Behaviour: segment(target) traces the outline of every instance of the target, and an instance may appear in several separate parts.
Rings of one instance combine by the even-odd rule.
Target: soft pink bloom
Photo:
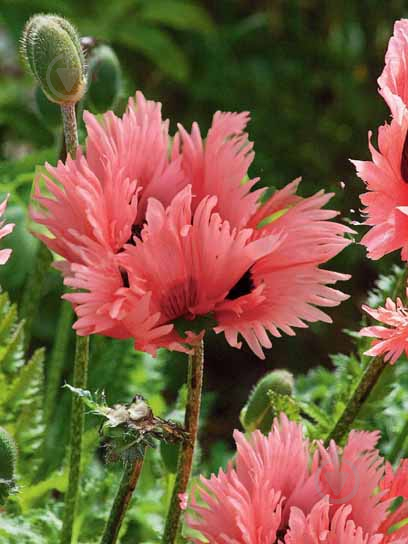
[[[88,112],[84,116],[88,133],[86,151],[54,167],[47,165],[48,175],[38,178],[34,198],[37,204],[31,215],[37,222],[47,227],[50,236],[39,234],[40,238],[62,258],[56,265],[64,272],[67,284],[81,291],[66,296],[74,305],[78,318],[75,327],[79,335],[99,333],[120,338],[134,338],[136,348],[154,353],[160,347],[185,351],[202,337],[205,331],[191,322],[198,317],[211,317],[218,333],[224,332],[231,346],[240,347],[239,334],[258,356],[263,357],[263,348],[272,346],[268,335],[294,334],[294,329],[319,320],[330,322],[329,316],[317,307],[333,307],[348,297],[330,286],[348,276],[319,268],[351,242],[343,236],[351,230],[332,220],[338,213],[323,208],[332,196],[321,192],[307,199],[296,195],[299,179],[278,192],[263,205],[259,201],[262,191],[252,189],[258,179],[245,180],[254,155],[253,145],[244,131],[249,114],[216,113],[206,139],[202,138],[195,123],[190,134],[180,126],[171,146],[167,123],[161,119],[161,105],[147,100],[138,92],[121,120],[109,111],[101,123]]]
[[[385,498],[389,498],[402,497],[408,500],[408,459],[402,459],[395,472],[390,463],[386,463],[386,472],[381,484],[381,488],[388,491]]]
[[[381,93],[387,102],[393,115],[397,115],[401,102],[408,106],[408,19],[402,19],[395,22],[394,29],[394,33],[389,42],[385,58],[385,67],[378,81]]]
[[[290,544],[374,544],[397,541],[406,535],[403,528],[387,535],[388,529],[395,523],[404,519],[405,509],[391,515],[388,510],[393,497],[392,482],[389,477],[382,482],[384,463],[375,447],[379,434],[352,431],[343,452],[333,442],[326,451],[320,442],[312,455],[311,444],[304,438],[301,425],[290,422],[283,413],[279,419],[275,419],[272,430],[267,437],[256,431],[247,438],[236,430],[234,434],[237,445],[237,452],[234,463],[229,465],[226,471],[220,470],[218,476],[212,475],[209,479],[201,478],[201,483],[193,491],[186,520],[188,526],[198,532],[212,544],[270,544],[276,542]],[[204,541],[197,537],[191,540],[197,544]]]
[[[14,227],[14,224],[5,224],[4,221],[0,221],[0,240],[8,234],[11,233]],[[11,254],[12,250],[10,249],[2,249],[0,252],[0,265],[5,264],[8,260]],[[0,204],[0,220],[3,215],[6,209],[8,197]]]
[[[381,489],[386,492],[382,500],[392,501],[401,496],[404,500],[402,503],[383,523],[380,529],[386,534],[393,526],[402,520],[408,519],[408,459],[402,459],[395,472],[389,463],[386,464],[386,472],[384,477],[380,484]],[[391,534],[383,541],[398,544],[406,544],[408,541],[408,525],[404,525],[399,531]]]
[[[384,542],[384,537],[382,534],[370,535],[364,532],[361,527],[357,527],[353,520],[349,519],[353,508],[349,505],[343,505],[339,508],[331,519],[330,510],[330,504],[327,499],[323,499],[315,505],[307,516],[298,508],[294,507],[291,512],[289,523],[289,528],[284,540],[285,544],[378,544]]]
[[[385,327],[378,325],[363,328],[360,332],[361,335],[374,338],[372,346],[365,354],[372,356],[384,356],[384,360],[394,364],[404,351],[408,356],[408,310],[399,299],[395,302],[388,298],[384,306],[377,309],[373,309],[363,304],[363,310],[375,319],[388,326]]]
[[[404,107],[390,124],[386,124],[378,129],[378,152],[371,143],[371,131],[369,135],[369,146],[372,157],[372,161],[352,161],[356,167],[358,176],[366,183],[367,191],[360,196],[361,201],[365,207],[363,211],[367,218],[365,224],[372,226],[360,242],[367,247],[369,258],[378,259],[395,250],[401,249],[401,258],[408,261],[408,180],[404,180],[401,169],[403,157],[403,152],[408,126],[408,113]]]

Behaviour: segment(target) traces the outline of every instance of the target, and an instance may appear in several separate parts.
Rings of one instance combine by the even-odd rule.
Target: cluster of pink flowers
[[[304,438],[301,425],[291,422],[282,414],[274,423],[268,437],[256,430],[247,438],[237,430],[234,435],[237,445],[237,452],[234,465],[230,464],[225,472],[221,470],[209,479],[201,478],[201,484],[194,488],[186,517],[188,526],[202,536],[191,537],[191,541],[197,544],[208,541],[212,544],[383,544],[389,543],[404,544],[408,543],[408,525],[398,528],[398,523],[408,518],[408,460],[402,461],[396,473],[380,456],[375,448],[378,438],[378,433],[352,431],[342,453],[333,441],[327,450],[320,442],[312,445]]]
[[[295,327],[307,327],[306,322],[330,321],[329,316],[317,307],[334,307],[348,297],[330,285],[349,276],[319,268],[350,243],[344,235],[351,230],[332,220],[338,213],[323,208],[332,196],[322,191],[308,198],[296,196],[299,179],[275,192],[269,200],[262,202],[264,191],[253,187],[259,179],[249,179],[248,170],[254,157],[253,146],[246,133],[247,113],[216,113],[206,139],[202,137],[198,126],[194,123],[190,134],[180,125],[174,139],[170,138],[168,121],[162,121],[161,104],[146,100],[139,91],[121,119],[109,111],[101,121],[89,113],[84,115],[88,135],[86,151],[54,167],[47,165],[48,175],[38,178],[34,198],[38,206],[31,212],[34,220],[46,226],[51,236],[38,234],[48,247],[63,258],[55,264],[64,272],[65,283],[77,291],[65,297],[73,303],[78,318],[74,326],[79,336],[97,333],[119,338],[134,338],[136,348],[154,354],[159,347],[183,351],[201,340],[205,329],[202,318],[211,323],[216,333],[223,333],[231,346],[240,348],[242,337],[259,357],[263,357],[263,348],[271,347],[270,335],[277,337],[283,332],[292,335]]]
[[[390,40],[385,59],[385,67],[378,80],[380,93],[389,107],[392,115],[392,120],[379,128],[378,135],[378,151],[370,142],[373,133],[369,132],[369,146],[372,157],[372,161],[354,161],[359,177],[365,182],[368,191],[359,197],[365,207],[366,223],[371,227],[361,241],[367,247],[369,258],[378,259],[395,250],[401,250],[401,257],[404,262],[408,262],[408,97],[408,18],[395,22],[394,34]],[[363,335],[374,337],[373,348],[368,351],[368,355],[383,355],[393,364],[404,351],[408,352],[408,331],[407,310],[399,299],[396,304],[388,300],[385,307],[374,310],[364,306],[365,311],[373,317],[387,325],[387,327],[377,326],[367,327],[362,330]]]
[[[14,224],[5,224],[5,222],[1,220],[5,212],[7,205],[7,197],[0,205],[0,240],[8,234],[11,233],[14,227]],[[11,249],[0,249],[0,265],[5,264],[8,260],[11,254]]]

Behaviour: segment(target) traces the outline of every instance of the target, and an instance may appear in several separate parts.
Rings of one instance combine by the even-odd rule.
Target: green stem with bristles
[[[134,462],[126,461],[124,467],[123,473],[119,487],[111,509],[110,513],[100,544],[115,544],[118,538],[120,529],[127,510],[129,506],[132,496],[137,484],[143,465],[143,457],[141,458],[137,458]]]
[[[75,157],[76,150],[78,146],[78,142],[77,123],[76,118],[75,103],[69,103],[61,105],[61,112],[63,121],[65,144],[67,154],[71,154],[71,158]]]
[[[332,430],[325,441],[327,447],[332,439],[339,444],[342,440],[351,429],[353,424],[366,400],[377,383],[388,364],[382,357],[374,357],[368,364],[350,397],[343,411]],[[405,294],[408,272],[408,268],[406,268],[396,283],[394,291],[391,298],[394,299]]]
[[[68,483],[68,487],[65,498],[65,508],[61,538],[61,544],[71,544],[74,521],[77,502],[79,492],[81,461],[82,447],[82,440],[84,429],[84,421],[85,417],[84,404],[81,398],[77,395],[72,395],[70,437],[70,454]],[[77,336],[76,343],[73,384],[77,388],[86,389],[87,385],[88,357],[89,351],[89,337],[83,337]]]
[[[68,479],[69,483],[65,498],[65,508],[61,538],[61,544],[71,544],[76,509],[79,492],[82,446],[82,438],[84,430],[84,421],[85,409],[81,398],[73,394],[71,409],[70,446],[69,475]],[[83,337],[77,336],[74,365],[74,375],[73,384],[75,388],[87,389],[88,358],[89,360],[89,337]],[[78,140],[75,107],[74,103],[61,105],[66,147],[66,152],[70,154],[71,158],[75,158],[76,150],[78,146]]]
[[[340,443],[347,433],[348,433],[362,406],[377,383],[384,370],[389,364],[381,357],[376,357],[371,360],[359,381],[346,406],[331,432],[325,441],[327,446],[333,439],[336,443]]]
[[[171,499],[162,541],[163,544],[173,544],[176,540],[179,531],[180,519],[182,511],[180,505],[180,496],[186,492],[191,473],[192,467],[194,450],[198,432],[203,376],[204,352],[203,341],[199,345],[194,347],[191,355],[189,355],[187,384],[188,390],[187,401],[185,415],[185,429],[190,437],[180,447],[180,451],[178,461],[176,478]]]

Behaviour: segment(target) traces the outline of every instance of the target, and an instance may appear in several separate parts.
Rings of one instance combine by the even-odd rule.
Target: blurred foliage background
[[[387,42],[392,32],[393,21],[408,14],[406,3],[401,0],[348,0],[339,3],[320,0],[117,0],[105,3],[94,0],[0,0],[0,192],[12,192],[8,215],[19,224],[13,234],[14,256],[0,274],[0,284],[19,302],[36,250],[36,243],[27,229],[27,208],[35,165],[48,160],[55,163],[59,145],[59,133],[51,130],[36,110],[34,83],[19,61],[18,42],[25,22],[33,13],[50,12],[66,16],[78,27],[80,34],[112,46],[120,61],[123,76],[121,97],[115,110],[122,112],[128,96],[140,88],[148,97],[162,102],[165,117],[171,118],[173,131],[177,120],[187,126],[197,119],[205,133],[216,110],[249,110],[252,118],[249,129],[257,153],[251,174],[261,177],[262,185],[281,187],[299,175],[303,176],[302,193],[307,196],[322,188],[336,193],[331,205],[340,210],[343,221],[360,221],[358,194],[364,189],[347,158],[368,158],[367,132],[384,122],[389,114],[377,91],[376,79],[381,73]],[[320,325],[298,332],[297,338],[276,339],[266,361],[258,361],[246,347],[241,351],[229,349],[222,338],[212,337],[207,344],[205,385],[208,414],[204,447],[215,459],[225,449],[224,440],[230,440],[232,428],[239,426],[238,413],[247,396],[249,388],[267,369],[284,367],[296,372],[321,364],[330,366],[329,353],[351,350],[350,338],[342,332],[344,327],[353,328],[361,318],[361,303],[379,272],[386,272],[397,257],[382,260],[381,265],[368,261],[362,248],[355,246],[346,250],[331,266],[354,277],[343,286],[352,298],[333,312],[334,325]],[[36,320],[31,350],[40,345],[50,346],[53,338],[62,282],[56,273],[50,272],[44,292],[40,312]],[[163,383],[154,390],[169,402],[174,400],[185,373],[183,357],[166,357],[159,363],[148,361],[155,371],[160,367]],[[122,363],[117,353],[107,364],[112,364],[111,375],[102,370],[104,384],[112,384]],[[147,363],[139,358],[135,363],[133,388],[138,392],[142,365]],[[103,385],[94,362],[92,378],[94,386]],[[69,380],[70,358],[68,353],[63,379]],[[129,400],[117,398],[124,390],[111,393],[112,400]],[[107,360],[110,354],[98,345]],[[65,391],[61,396],[66,403],[69,396]]]

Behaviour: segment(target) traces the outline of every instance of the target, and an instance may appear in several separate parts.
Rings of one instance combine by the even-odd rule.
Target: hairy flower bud
[[[27,22],[22,39],[22,54],[34,76],[38,81],[43,91],[49,100],[61,104],[74,103],[80,100],[84,93],[86,85],[85,66],[84,57],[77,32],[68,21],[58,16],[38,14],[34,16]]]
[[[93,49],[89,59],[88,68],[89,88],[87,96],[87,105],[92,112],[97,113],[103,113],[114,107],[120,93],[121,85],[121,71],[119,61],[114,51],[108,45],[99,45]]]
[[[12,438],[7,431],[0,427],[0,504],[4,503],[10,492],[14,489],[15,485],[14,481],[17,455],[17,448]]]
[[[262,432],[269,432],[274,418],[277,416],[273,408],[270,397],[270,391],[274,392],[280,395],[285,395],[289,396],[292,394],[294,382],[292,374],[284,370],[276,370],[267,374],[256,384],[251,393],[246,404],[242,410],[240,416],[241,423],[246,431],[252,431],[259,428]]]

